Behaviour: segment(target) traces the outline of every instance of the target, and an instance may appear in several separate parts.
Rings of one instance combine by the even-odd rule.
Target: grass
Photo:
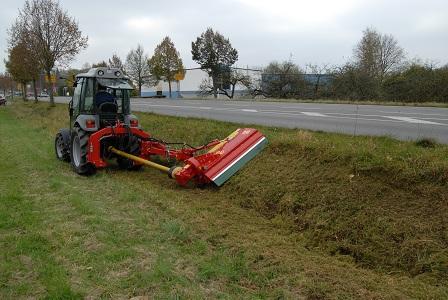
[[[358,137],[307,131],[259,127],[268,137],[269,145],[262,153],[221,188],[183,188],[157,171],[125,172],[112,167],[89,177],[75,176],[69,165],[55,160],[53,146],[54,134],[67,123],[65,104],[50,109],[47,104],[19,103],[0,108],[0,282],[0,299],[31,298],[64,299],[91,298],[126,298],[145,295],[154,298],[287,298],[329,299],[340,298],[379,299],[400,298],[440,299],[448,297],[448,208],[448,147],[436,144],[429,148],[388,138]],[[222,122],[138,113],[143,127],[158,137],[168,140],[184,140],[196,145],[226,135],[238,125]]]
[[[437,143],[434,139],[430,138],[424,138],[416,141],[415,144],[420,147],[427,148],[432,148],[436,147]]]

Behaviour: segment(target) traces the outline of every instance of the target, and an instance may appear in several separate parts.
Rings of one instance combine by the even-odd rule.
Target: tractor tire
[[[129,170],[136,171],[141,169],[143,165],[139,164],[137,164],[132,160],[120,157],[117,157],[117,162],[120,168],[123,169]],[[130,139],[129,145],[126,150],[125,148],[123,151],[133,155],[138,156],[140,155],[140,148],[139,139],[134,136],[131,136]]]
[[[55,140],[55,150],[56,156],[59,160],[67,162],[70,162],[70,151],[68,145],[67,145],[61,132],[60,132],[56,135]]]
[[[70,149],[70,153],[71,163],[73,168],[78,174],[83,175],[88,175],[92,174],[95,170],[94,166],[90,164],[87,160],[88,143],[89,139],[89,134],[85,131],[78,127],[74,127],[71,136]]]

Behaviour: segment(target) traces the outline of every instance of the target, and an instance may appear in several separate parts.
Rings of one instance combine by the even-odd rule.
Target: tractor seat
[[[98,109],[102,104],[107,103],[116,103],[115,99],[113,95],[105,91],[100,91],[96,93],[95,98],[95,105]]]
[[[100,104],[98,108],[98,113],[101,114],[105,113],[106,114],[117,114],[118,108],[117,104],[113,102],[105,102],[101,104]]]
[[[100,124],[101,128],[113,125],[116,123],[118,117],[117,110],[118,112],[118,107],[116,103],[110,102],[105,102],[101,104],[100,104],[97,110],[98,116],[99,114]]]
[[[118,106],[114,96],[106,91],[98,91],[95,96],[95,105],[97,113],[100,119],[100,126],[103,127],[114,125],[119,117],[118,112]]]

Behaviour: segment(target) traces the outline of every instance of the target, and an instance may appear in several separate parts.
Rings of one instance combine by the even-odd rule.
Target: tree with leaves
[[[64,80],[65,86],[67,87],[67,91],[69,95],[73,95],[74,91],[74,89],[73,85],[76,80],[76,76],[77,74],[85,72],[85,70],[72,69],[68,69],[70,70],[67,70],[65,79]]]
[[[354,55],[356,63],[360,69],[381,82],[384,80],[386,74],[399,68],[405,57],[404,50],[398,45],[398,41],[391,35],[387,34],[382,34],[372,28],[368,28],[363,31],[363,36],[354,49]]]
[[[144,52],[143,46],[138,45],[136,49],[132,49],[127,56],[126,61],[125,69],[127,74],[131,80],[138,88],[139,96],[141,96],[141,91],[143,85],[151,82],[150,74],[150,70],[148,62],[149,58]]]
[[[228,70],[238,59],[238,54],[237,50],[233,48],[229,40],[225,38],[221,33],[215,31],[211,28],[209,28],[197,38],[195,42],[192,42],[192,59],[198,63],[202,69],[206,71],[211,78],[214,97],[217,98],[219,86],[222,81],[222,77],[226,70]]]
[[[378,99],[379,95],[379,88],[378,81],[373,77],[364,69],[353,63],[348,62],[344,65],[334,69],[331,74],[332,76],[331,88],[333,97],[337,99],[362,100],[367,100]]]
[[[108,66],[111,68],[117,68],[123,71],[124,71],[124,66],[122,61],[118,55],[117,54],[113,54],[113,55],[108,61]]]
[[[26,86],[28,82],[33,82],[34,96],[35,102],[39,101],[37,97],[36,81],[39,75],[39,70],[38,65],[34,60],[32,55],[26,46],[23,42],[17,44],[13,47],[9,49],[8,57],[8,61],[5,61],[5,64],[8,71],[12,76],[15,81],[21,84],[23,98],[26,102]]]
[[[5,73],[1,74],[0,72],[0,90],[5,97],[6,97],[8,89],[10,92],[12,96],[14,86],[14,82],[9,73]]]
[[[175,75],[178,73],[185,73],[182,61],[179,54],[170,38],[167,35],[163,40],[155,49],[154,54],[149,60],[150,72],[158,80],[162,79],[168,82],[169,90],[169,97],[172,98],[172,93],[171,82],[175,80]]]
[[[296,97],[307,88],[307,83],[303,77],[304,72],[297,65],[290,61],[285,61],[281,63],[274,61],[269,64],[262,72],[262,88],[264,95],[271,97],[286,98]]]
[[[67,12],[62,9],[58,1],[54,0],[26,0],[23,9],[19,10],[19,15],[12,27],[10,31],[10,43],[13,47],[17,42],[22,42],[26,44],[29,50],[37,61],[40,67],[45,71],[47,78],[51,78],[51,72],[55,65],[64,65],[72,61],[79,52],[87,47],[88,38],[82,34],[75,19],[69,16]],[[53,88],[49,88],[50,94],[50,105],[54,106]]]
[[[387,79],[402,68],[404,58],[405,58],[404,50],[399,46],[397,40],[391,35],[382,34],[372,28],[368,28],[362,32],[364,34],[353,50],[354,60],[334,70],[332,86],[334,97],[339,98],[362,100],[383,99],[389,91],[384,89],[391,82]]]

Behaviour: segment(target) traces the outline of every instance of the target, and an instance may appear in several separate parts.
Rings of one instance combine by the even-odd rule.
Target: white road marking
[[[388,119],[376,119],[370,118],[350,117],[330,116],[324,115],[325,116],[329,118],[338,119],[358,120],[373,121],[378,122],[397,123],[403,123],[403,121],[394,120]],[[296,117],[299,116],[303,116],[303,114],[301,113],[293,113],[277,112],[263,111],[258,112],[261,114],[270,115],[280,115]]]
[[[326,115],[332,115],[330,116],[337,115],[348,116],[367,117],[378,117],[385,118],[390,117],[386,115],[369,114],[365,114],[359,113],[360,114],[350,113],[341,113],[325,112]],[[439,118],[427,117],[418,117],[418,121],[419,120],[433,120],[444,121],[448,121],[448,119]],[[391,117],[395,117],[397,116],[389,116]],[[417,118],[414,117],[413,119],[417,119]]]
[[[390,116],[386,116],[384,117],[389,118],[406,122],[413,123],[422,124],[439,125],[445,125],[445,124],[433,122],[425,120],[418,119],[407,117]]]
[[[135,107],[142,107],[146,108],[157,107],[169,107],[175,109],[183,109],[194,110],[198,109],[196,107],[186,106],[161,105],[147,103],[143,104],[138,103],[132,105]],[[389,122],[402,123],[403,121],[394,120],[376,119],[361,118],[332,116],[324,115],[322,116],[337,119],[363,120],[369,121],[384,122]],[[297,117],[298,116],[303,116],[304,112],[294,113],[290,112],[268,111],[259,111],[260,114],[271,115],[280,115]],[[242,111],[238,109],[228,108],[211,108],[211,110],[216,111],[224,111],[233,112],[237,113]]]
[[[240,107],[251,107],[256,106],[260,108],[264,108],[269,109],[273,107],[277,107],[279,106],[275,103],[269,102],[271,103],[253,102],[249,102],[246,104],[224,103],[219,103],[219,105],[231,106]],[[300,110],[301,109],[315,110],[319,110],[322,108],[303,106],[297,105],[299,106],[281,106],[281,108],[286,109],[296,109]]]
[[[439,114],[431,113],[413,112],[409,112],[395,111],[391,111],[375,110],[375,111],[383,113],[392,113],[408,115],[413,115],[430,116],[446,116],[448,115],[448,111],[447,109],[447,114]],[[440,108],[439,109],[440,111]]]
[[[325,115],[320,113],[312,112],[300,112],[303,114],[308,116],[323,117],[328,117]]]
[[[268,115],[300,116],[323,117],[335,119],[343,119],[360,120],[380,122],[403,122],[424,124],[429,125],[448,126],[448,124],[440,123],[430,121],[426,120],[435,118],[423,118],[419,119],[407,117],[363,114],[343,113],[336,113],[330,112],[323,114],[323,113],[300,111],[296,112],[292,111],[288,112],[284,112],[276,110],[266,110],[244,109],[213,107],[204,107],[180,105],[157,104],[149,103],[135,103],[134,106],[139,107],[168,107],[177,110],[192,110],[205,109],[213,111],[241,112],[245,112],[258,113]],[[375,119],[380,118],[382,119]]]

